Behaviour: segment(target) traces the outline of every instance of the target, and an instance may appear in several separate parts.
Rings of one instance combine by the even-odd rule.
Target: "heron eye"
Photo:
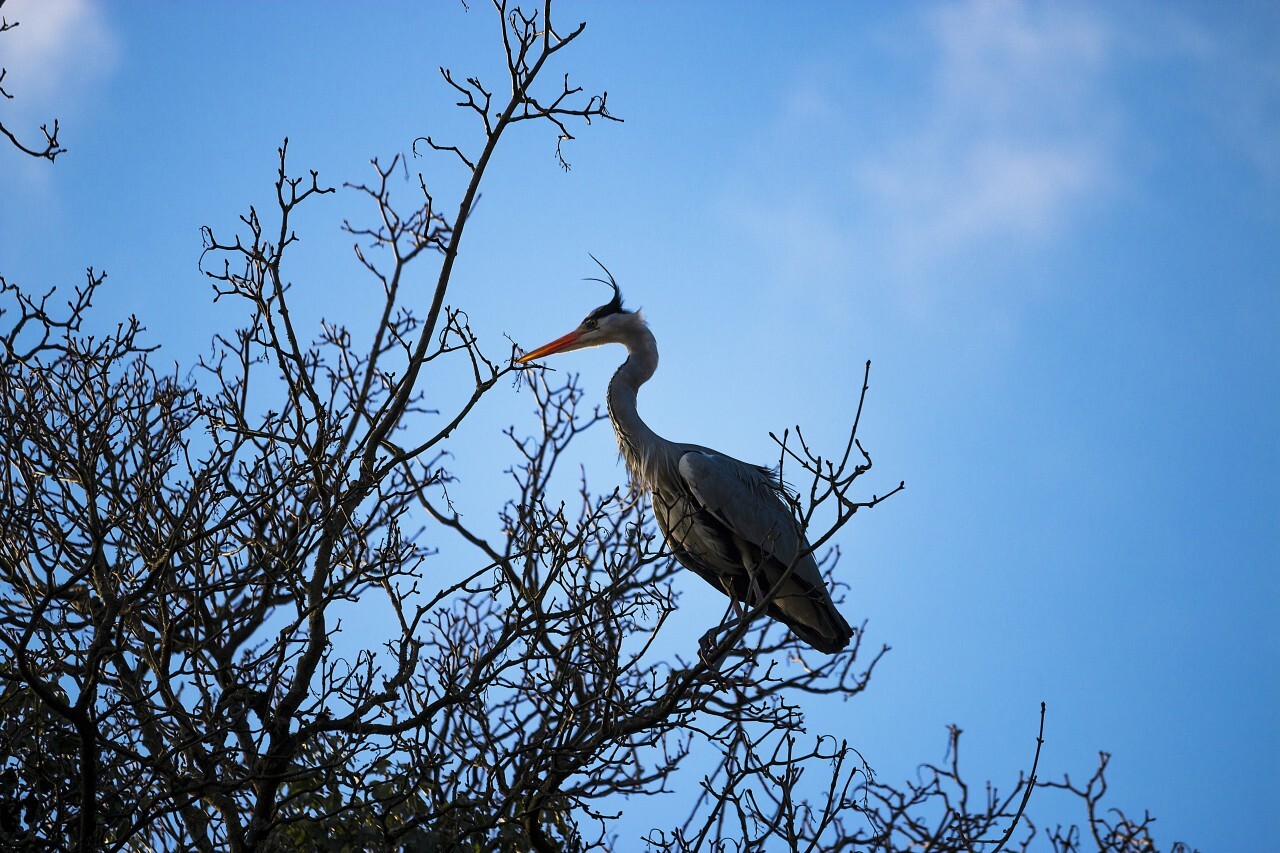
[[[584,326],[588,329],[596,329],[598,326],[598,321],[594,319],[589,319],[584,322]]]

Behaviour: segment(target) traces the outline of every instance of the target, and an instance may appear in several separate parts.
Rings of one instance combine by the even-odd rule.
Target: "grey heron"
[[[637,409],[637,391],[655,372],[658,361],[657,342],[640,312],[623,309],[619,286],[609,274],[613,300],[591,311],[573,331],[520,357],[521,364],[555,354],[612,343],[621,343],[629,353],[608,384],[607,407],[633,485],[650,495],[656,521],[676,559],[730,598],[735,611],[767,602],[765,613],[789,627],[797,638],[820,652],[833,655],[847,646],[854,632],[835,606],[798,521],[784,500],[784,486],[773,472],[696,444],[671,442],[657,435],[641,418]]]

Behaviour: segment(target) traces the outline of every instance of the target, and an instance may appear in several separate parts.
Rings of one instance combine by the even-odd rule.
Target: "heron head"
[[[640,314],[623,308],[621,292],[612,275],[601,265],[609,279],[591,279],[609,285],[613,291],[613,299],[591,311],[573,331],[530,352],[518,359],[521,364],[546,356],[604,344],[625,342],[634,328],[644,322]]]

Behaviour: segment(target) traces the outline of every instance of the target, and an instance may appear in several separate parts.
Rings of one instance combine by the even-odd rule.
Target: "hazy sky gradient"
[[[589,21],[584,38],[553,72],[608,96],[622,123],[580,129],[561,172],[549,130],[517,128],[495,162],[450,293],[498,355],[510,336],[527,349],[567,330],[602,299],[588,251],[617,274],[629,304],[644,307],[662,349],[662,367],[641,395],[640,409],[658,433],[763,462],[777,457],[767,434],[798,423],[825,449],[840,445],[866,358],[874,362],[862,441],[876,458],[867,493],[907,480],[907,491],[855,522],[841,541],[849,621],[869,620],[867,643],[893,646],[866,696],[815,707],[815,727],[844,735],[890,780],[942,755],[948,722],[960,725],[973,774],[1008,786],[1031,757],[1039,701],[1050,706],[1041,777],[1092,773],[1097,750],[1112,751],[1112,805],[1155,814],[1162,845],[1180,839],[1206,850],[1271,850],[1280,791],[1276,780],[1280,594],[1280,13],[1271,3],[1035,4],[967,2],[902,4],[572,3],[560,7],[561,22]],[[97,317],[104,327],[135,311],[167,354],[185,365],[240,316],[235,305],[214,305],[196,266],[203,223],[229,233],[248,204],[270,201],[277,145],[288,135],[294,171],[315,168],[332,184],[371,178],[367,160],[406,151],[420,134],[464,143],[476,137],[435,68],[502,80],[487,4],[181,4],[12,1],[3,12],[22,26],[0,38],[13,104],[0,104],[6,124],[62,119],[68,153],[53,167],[0,149],[0,272],[34,290],[78,283],[86,265],[107,269],[111,285]],[[368,213],[351,193],[337,193],[300,221],[295,304],[302,315],[359,318],[369,291],[336,224]],[[463,510],[483,521],[497,509],[502,424],[530,427],[528,395],[497,389],[456,440]],[[582,372],[596,403],[621,352],[587,351],[553,365]],[[690,576],[677,640],[693,643],[716,595]],[[582,451],[599,486],[625,476],[603,429]],[[443,194],[459,177],[444,160],[411,160]]]

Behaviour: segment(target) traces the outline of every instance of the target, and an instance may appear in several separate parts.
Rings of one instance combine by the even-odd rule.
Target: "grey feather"
[[[818,650],[832,653],[846,646],[852,635],[851,629],[835,607],[797,521],[779,493],[780,485],[759,468],[713,451],[699,449],[683,453],[678,469],[692,494],[704,510],[722,526],[722,534],[733,538],[739,558],[736,566],[713,566],[732,578],[728,592],[753,605],[760,594],[773,596],[767,612],[790,627],[798,636]],[[749,582],[754,571],[756,588]]]

